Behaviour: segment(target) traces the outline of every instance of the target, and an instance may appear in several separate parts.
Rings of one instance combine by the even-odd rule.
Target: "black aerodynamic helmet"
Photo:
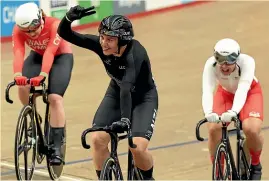
[[[129,19],[124,16],[120,15],[111,15],[109,16],[104,18],[101,22],[98,29],[99,34],[102,34],[110,36],[118,37],[119,39],[119,47],[127,44],[133,39],[134,35],[133,28],[131,23]]]

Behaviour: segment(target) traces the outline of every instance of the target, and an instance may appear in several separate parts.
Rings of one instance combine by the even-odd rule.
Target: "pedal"
[[[49,163],[50,161],[50,165],[54,166],[65,165],[65,162],[63,158],[57,155],[52,155],[54,154],[51,155],[49,161],[50,159]],[[60,161],[56,164],[57,163],[52,163],[53,158],[54,159],[56,159]]]
[[[40,153],[38,153],[37,158],[37,163],[40,164],[42,163],[45,157],[46,156]]]

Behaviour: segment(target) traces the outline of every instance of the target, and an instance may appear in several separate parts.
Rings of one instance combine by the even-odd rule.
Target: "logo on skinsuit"
[[[260,113],[256,112],[251,112],[250,111],[249,116],[253,117],[257,117],[255,118],[260,117]]]
[[[157,114],[157,110],[155,108],[154,111],[151,125],[152,129],[154,129],[155,125],[155,121]]]
[[[48,38],[47,38],[43,40],[37,40],[27,39],[26,43],[32,48],[35,49],[40,50],[44,50],[48,47],[47,46],[50,39]]]

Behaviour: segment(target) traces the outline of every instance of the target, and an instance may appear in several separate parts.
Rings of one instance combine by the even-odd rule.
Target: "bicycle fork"
[[[233,180],[237,180],[239,179],[239,175],[237,171],[236,166],[234,159],[233,153],[231,148],[230,141],[227,134],[228,134],[227,129],[226,125],[225,127],[224,125],[222,128],[222,139],[227,151],[227,155],[226,160],[227,164],[225,165],[230,166],[226,168],[228,173],[230,173],[232,170],[232,178]],[[227,158],[228,156],[228,160]]]
[[[114,172],[114,173],[117,178],[114,179],[119,180],[123,180],[123,175],[121,171],[120,163],[119,162],[117,152],[118,140],[119,142],[117,135],[110,133],[110,137],[112,137],[115,139],[111,139],[111,152],[110,157],[114,159],[114,167],[113,165],[114,169],[110,171]]]

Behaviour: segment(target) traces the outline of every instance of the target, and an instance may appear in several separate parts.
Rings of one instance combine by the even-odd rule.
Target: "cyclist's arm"
[[[58,33],[62,38],[71,43],[77,46],[91,50],[97,53],[98,54],[103,51],[102,50],[99,41],[99,36],[86,34],[81,34],[76,32],[71,29],[71,22],[70,22],[64,17],[61,21],[59,26],[58,29]]]
[[[239,113],[243,107],[246,101],[248,92],[254,78],[255,70],[255,62],[253,58],[252,57],[248,57],[250,58],[244,60],[244,63],[241,68],[241,75],[238,86],[237,90],[236,90],[232,108],[231,110],[236,111],[234,112]]]
[[[17,28],[18,27],[14,27],[13,32],[12,38],[13,52],[14,58],[13,62],[13,66],[14,76],[19,75],[21,75],[23,66],[24,59],[25,53],[25,40]]]
[[[121,117],[124,118],[128,118],[130,121],[131,117],[132,99],[131,94],[131,90],[135,82],[136,76],[134,60],[132,53],[129,53],[126,58],[127,63],[126,65],[125,74],[120,85],[120,97]]]
[[[211,59],[208,59],[204,67],[202,79],[202,105],[204,113],[204,114],[208,114],[213,112],[213,97],[214,91],[216,84],[216,79],[213,65],[214,63],[214,59],[210,58]]]
[[[60,44],[62,39],[61,38],[57,33],[57,29],[59,22],[54,22],[52,25],[50,35],[50,40],[43,56],[41,72],[46,73],[44,74],[49,74],[49,72],[52,66],[54,59],[54,57]]]

